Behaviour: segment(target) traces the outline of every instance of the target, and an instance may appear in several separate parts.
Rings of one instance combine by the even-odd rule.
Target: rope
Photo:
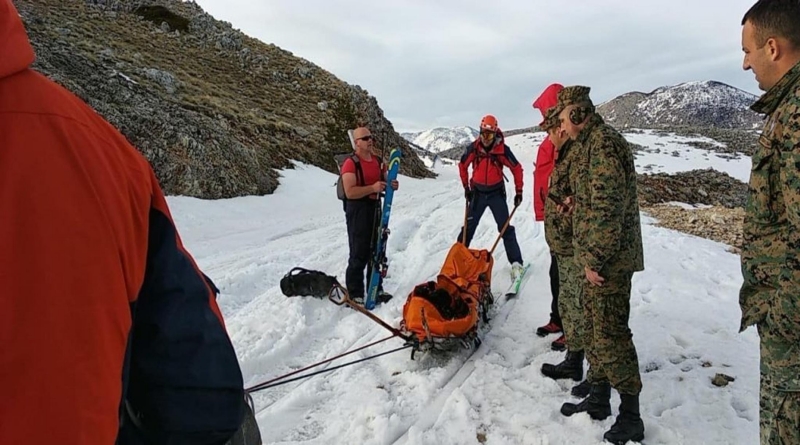
[[[371,356],[336,366],[331,368],[318,371],[280,382],[268,384],[266,383],[259,385],[257,389],[247,390],[250,393],[277,386],[303,379],[312,377],[319,374],[332,371],[368,360],[376,358],[406,349],[412,347],[412,343],[398,348]]]
[[[253,386],[244,390],[248,393],[256,392],[275,385],[271,385],[272,383],[315,367],[325,364],[367,348],[391,339],[397,335],[393,335],[382,339],[360,347],[356,349],[308,366],[272,379]]]

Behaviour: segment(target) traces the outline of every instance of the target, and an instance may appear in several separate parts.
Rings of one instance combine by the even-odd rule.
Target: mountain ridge
[[[339,171],[332,155],[352,150],[346,131],[358,125],[368,125],[380,148],[400,147],[404,154],[400,172],[411,177],[435,177],[385,117],[375,97],[362,87],[345,82],[324,69],[277,46],[252,38],[205,12],[197,3],[178,0],[81,0],[66,2],[55,0],[15,0],[16,5],[37,56],[33,68],[77,95],[119,130],[148,159],[166,193],[212,199],[273,193],[280,181],[280,170],[294,168],[293,160],[314,165],[332,173]]]

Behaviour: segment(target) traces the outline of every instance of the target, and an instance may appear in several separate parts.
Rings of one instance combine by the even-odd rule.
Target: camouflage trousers
[[[561,317],[567,346],[570,351],[577,352],[585,349],[585,319],[584,315],[581,280],[579,281],[578,269],[573,256],[557,255],[557,263],[559,278],[558,310]]]
[[[800,372],[796,367],[797,358],[800,353],[800,345],[786,339],[770,327],[768,322],[758,324],[758,330],[760,338],[761,360],[760,403],[760,440],[762,445],[777,445],[800,444],[800,391],[791,391],[784,388],[787,379],[797,378],[796,372]]]
[[[610,272],[604,268],[600,273],[605,280],[602,286],[594,286],[586,280],[583,268],[578,272],[582,280],[586,338],[585,351],[591,369],[586,378],[592,383],[607,381],[621,394],[637,395],[641,392],[642,386],[637,354],[632,338],[632,333],[629,327],[630,299],[632,272]]]

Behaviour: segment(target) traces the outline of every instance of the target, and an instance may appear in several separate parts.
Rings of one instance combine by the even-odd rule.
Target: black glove
[[[514,198],[514,206],[516,207],[520,205],[522,201],[523,197],[522,198],[522,193],[517,193]]]
[[[464,189],[465,193],[465,197],[468,201],[472,199],[473,193],[468,187],[465,187]]]

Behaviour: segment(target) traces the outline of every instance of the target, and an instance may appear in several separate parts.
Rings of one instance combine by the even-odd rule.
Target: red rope
[[[314,367],[322,365],[351,354],[391,339],[397,336],[397,334],[385,338],[360,347],[356,349],[308,366],[281,376],[277,377],[265,382],[258,384],[246,389],[245,392],[250,393],[264,389],[272,383],[286,378]]]

